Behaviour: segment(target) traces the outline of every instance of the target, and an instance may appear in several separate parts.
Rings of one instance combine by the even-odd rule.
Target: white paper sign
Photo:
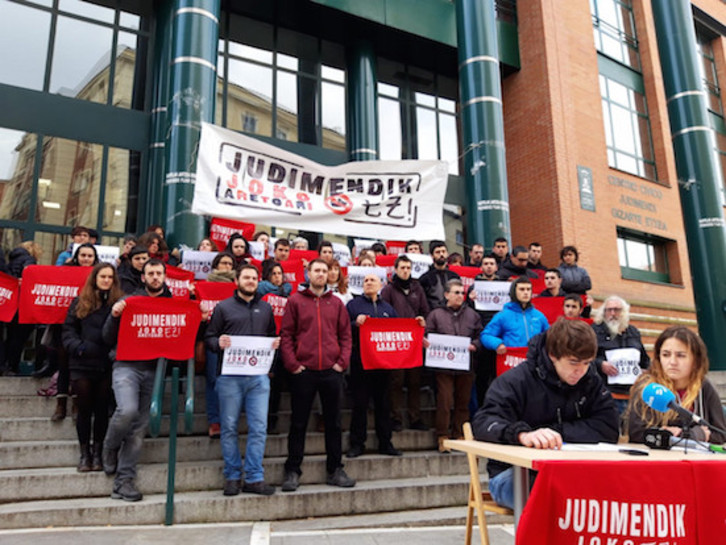
[[[257,241],[249,241],[249,252],[252,257],[262,262],[265,258],[265,244],[261,242]]]
[[[182,252],[182,259],[181,268],[193,272],[196,280],[205,280],[212,269],[212,263],[218,252],[194,251],[190,250]]]
[[[455,336],[451,335],[429,334],[427,335],[430,345],[426,352],[425,367],[461,371],[470,371],[470,357],[469,346],[472,342],[469,337]]]
[[[426,273],[433,264],[433,260],[431,256],[426,254],[406,253],[404,254],[412,261],[412,277],[415,279],[419,279],[422,275]]]
[[[99,262],[109,263],[116,266],[120,251],[119,247],[113,246],[98,245],[94,245],[95,250],[96,250]],[[75,253],[80,244],[74,243],[72,248],[71,255],[75,255]]]
[[[619,348],[605,351],[606,360],[618,369],[618,374],[614,376],[607,376],[608,384],[613,384],[632,385],[642,371],[639,365],[640,361],[640,351],[635,348]]]
[[[223,351],[221,375],[266,375],[269,371],[273,362],[275,351],[272,346],[276,338],[259,336],[231,336],[231,346]]]
[[[341,267],[346,267],[350,264],[351,260],[351,252],[347,245],[335,242],[332,242],[332,245],[334,254],[334,258],[339,262]]]
[[[361,295],[363,292],[363,282],[366,275],[375,274],[381,279],[382,286],[387,283],[386,269],[383,267],[370,267],[350,266],[348,269],[348,290],[354,295]]]
[[[427,240],[444,238],[443,207],[448,179],[448,166],[446,162],[429,160],[369,161],[352,162],[334,166],[323,165],[251,137],[207,123],[202,123],[196,172],[190,181],[194,183],[193,213],[233,219],[288,229],[299,229],[302,224],[306,230],[352,236],[405,240],[414,236]]]
[[[506,303],[510,302],[510,294],[511,282],[501,281],[475,281],[474,285],[475,309],[482,311],[500,311]]]
[[[359,256],[362,250],[371,248],[373,244],[379,242],[378,240],[366,239],[362,239],[354,238],[354,245],[355,257]]]

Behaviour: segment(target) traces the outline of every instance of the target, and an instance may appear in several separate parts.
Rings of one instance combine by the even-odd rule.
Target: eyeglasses
[[[604,312],[607,312],[618,313],[622,312],[623,308],[618,307],[615,307],[611,308],[605,308]]]
[[[448,292],[453,295],[464,295],[464,291],[455,290],[451,290],[453,291]]]

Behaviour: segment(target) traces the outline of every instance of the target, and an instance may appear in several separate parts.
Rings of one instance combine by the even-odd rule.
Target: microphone
[[[642,399],[649,407],[659,412],[667,412],[669,409],[674,411],[690,423],[701,424],[702,418],[682,407],[675,401],[675,394],[663,385],[656,383],[651,383],[646,385],[642,392]]]

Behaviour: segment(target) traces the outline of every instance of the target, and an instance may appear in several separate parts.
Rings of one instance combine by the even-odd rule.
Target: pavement
[[[310,521],[286,521],[250,523],[177,525],[168,527],[162,526],[88,527],[10,530],[0,531],[0,542],[4,545],[176,545],[198,545],[331,545],[335,544],[356,545],[396,545],[409,542],[418,545],[461,545],[465,537],[464,525],[408,527],[323,528],[312,518]],[[510,524],[489,524],[490,545],[514,545],[514,527]],[[478,527],[475,526],[472,542],[479,543]]]

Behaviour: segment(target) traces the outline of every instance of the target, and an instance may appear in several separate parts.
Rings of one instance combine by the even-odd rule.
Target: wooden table
[[[538,469],[538,463],[549,461],[612,461],[643,462],[694,460],[711,460],[726,459],[713,454],[702,452],[684,452],[680,450],[653,450],[641,444],[622,444],[614,445],[621,449],[649,450],[649,455],[645,456],[633,455],[617,451],[573,450],[561,450],[537,449],[519,446],[476,441],[456,440],[445,440],[444,445],[448,448],[461,452],[470,453],[482,458],[492,459],[512,465],[514,470],[514,520],[517,525],[530,491],[529,469]]]

